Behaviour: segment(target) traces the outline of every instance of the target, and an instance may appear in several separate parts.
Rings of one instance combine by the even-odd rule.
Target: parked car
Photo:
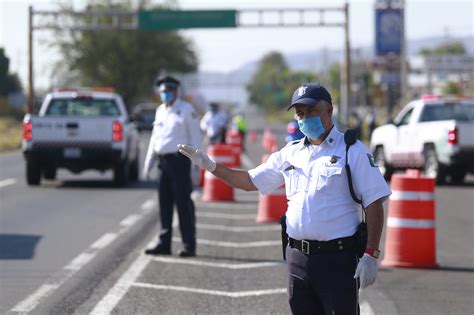
[[[370,142],[370,148],[374,155],[375,160],[385,178],[389,179],[393,172],[400,169],[415,168],[423,170],[426,175],[435,178],[437,183],[443,183],[447,177],[452,182],[462,182],[467,173],[474,173],[474,99],[446,98],[427,95],[406,105],[395,118],[394,122],[377,128],[373,131]]]
[[[132,111],[132,116],[136,124],[139,131],[146,130],[152,130],[155,118],[156,108],[160,105],[155,103],[140,103],[135,106]]]
[[[58,168],[65,168],[74,173],[79,173],[88,169],[95,169],[101,171],[112,169],[114,173],[114,180],[117,184],[124,185],[130,180],[137,180],[139,172],[139,135],[135,125],[131,122],[125,105],[120,95],[110,92],[82,91],[61,91],[47,94],[42,104],[38,115],[27,114],[23,119],[24,133],[22,144],[23,153],[26,163],[26,180],[29,185],[39,185],[42,177],[51,180],[56,179],[56,172]]]

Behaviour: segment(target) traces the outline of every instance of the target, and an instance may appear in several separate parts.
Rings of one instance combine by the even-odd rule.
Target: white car
[[[135,125],[130,119],[121,96],[116,93],[108,92],[82,91],[62,91],[48,94],[44,100],[37,116],[27,114],[23,119],[24,134],[22,146],[26,164],[26,180],[29,185],[39,185],[42,177],[51,180],[56,179],[56,169],[65,168],[74,173],[79,173],[88,169],[95,169],[101,171],[112,169],[114,173],[114,180],[117,184],[124,185],[130,180],[137,180],[139,172],[139,135]]]
[[[393,172],[398,169],[416,168],[424,170],[425,174],[435,178],[437,183],[443,183],[447,178],[453,183],[462,182],[467,173],[474,173],[474,99],[446,98],[431,96],[425,96],[420,99],[411,102],[402,109],[395,119],[394,123],[380,126],[373,131],[370,142],[370,148],[374,155],[375,160],[386,179],[390,179]]]

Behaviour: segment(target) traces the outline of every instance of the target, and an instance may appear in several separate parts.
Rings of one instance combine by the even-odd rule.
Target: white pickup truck
[[[393,172],[398,169],[416,168],[423,170],[426,175],[434,177],[437,183],[442,183],[447,179],[452,183],[462,183],[467,173],[474,173],[474,99],[446,98],[441,98],[433,96],[425,96],[406,105],[395,118],[394,123],[381,126],[373,131],[370,142],[370,148],[374,155],[375,160],[386,179],[390,179]]]
[[[57,168],[65,168],[74,173],[79,173],[88,169],[95,169],[103,172],[108,169],[113,169],[115,184],[124,185],[130,180],[137,180],[139,172],[139,134],[133,122],[131,122],[122,98],[117,93],[88,91],[61,91],[51,93],[46,96],[41,106],[37,116],[28,114],[24,117],[23,124],[24,131],[22,147],[26,164],[26,180],[29,185],[39,185],[42,177],[48,180],[55,180]]]

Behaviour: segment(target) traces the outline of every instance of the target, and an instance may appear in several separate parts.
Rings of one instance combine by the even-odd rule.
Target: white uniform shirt
[[[157,154],[166,154],[178,152],[177,144],[187,144],[197,148],[201,148],[201,133],[199,127],[199,123],[192,105],[178,98],[171,106],[167,107],[162,103],[156,110],[155,119],[146,157],[144,167],[146,173],[153,167],[155,160]]]
[[[267,194],[284,184],[288,200],[287,219],[287,234],[294,239],[318,240],[323,241],[354,235],[361,218],[361,207],[351,198],[345,167],[345,147],[344,136],[334,126],[324,142],[319,145],[310,145],[305,138],[290,143],[279,151],[272,154],[266,162],[249,171],[250,178],[261,194]],[[391,192],[368,150],[361,142],[358,141],[349,148],[349,161],[355,194],[360,199],[365,207],[381,198],[387,198]]]
[[[222,129],[227,123],[227,118],[224,112],[220,111],[218,111],[214,113],[212,111],[208,111],[203,117],[200,122],[200,126],[202,131],[206,132],[207,137],[211,138],[216,136],[219,135],[222,130]]]

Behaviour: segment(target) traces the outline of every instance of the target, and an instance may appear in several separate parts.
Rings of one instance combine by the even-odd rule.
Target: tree
[[[259,67],[247,87],[250,102],[264,109],[265,112],[270,113],[286,110],[291,100],[292,93],[297,87],[303,83],[316,81],[316,75],[306,72],[291,72],[283,55],[279,52],[270,52],[263,57],[259,63]]]
[[[466,55],[466,49],[462,42],[454,42],[452,43],[448,43],[442,44],[432,49],[426,48],[422,48],[419,52],[419,54],[424,56],[431,55]]]
[[[68,71],[75,73],[79,81],[78,83],[87,86],[112,86],[121,94],[127,104],[150,94],[154,79],[161,72],[189,72],[196,71],[198,66],[198,57],[194,51],[192,42],[184,38],[176,32],[113,31],[69,31],[60,32],[57,37],[57,41],[51,44],[58,47],[63,59],[58,63],[59,67],[67,67]],[[132,5],[127,0],[119,3],[114,2],[113,8],[133,10]],[[86,10],[90,10],[105,7],[100,3],[91,0]],[[142,9],[148,5],[148,1],[141,1],[139,5]]]
[[[5,54],[4,48],[0,48],[0,96],[7,96],[11,93],[20,91],[22,89],[21,84],[19,80],[17,75],[9,73],[9,63],[10,63],[9,59]]]

